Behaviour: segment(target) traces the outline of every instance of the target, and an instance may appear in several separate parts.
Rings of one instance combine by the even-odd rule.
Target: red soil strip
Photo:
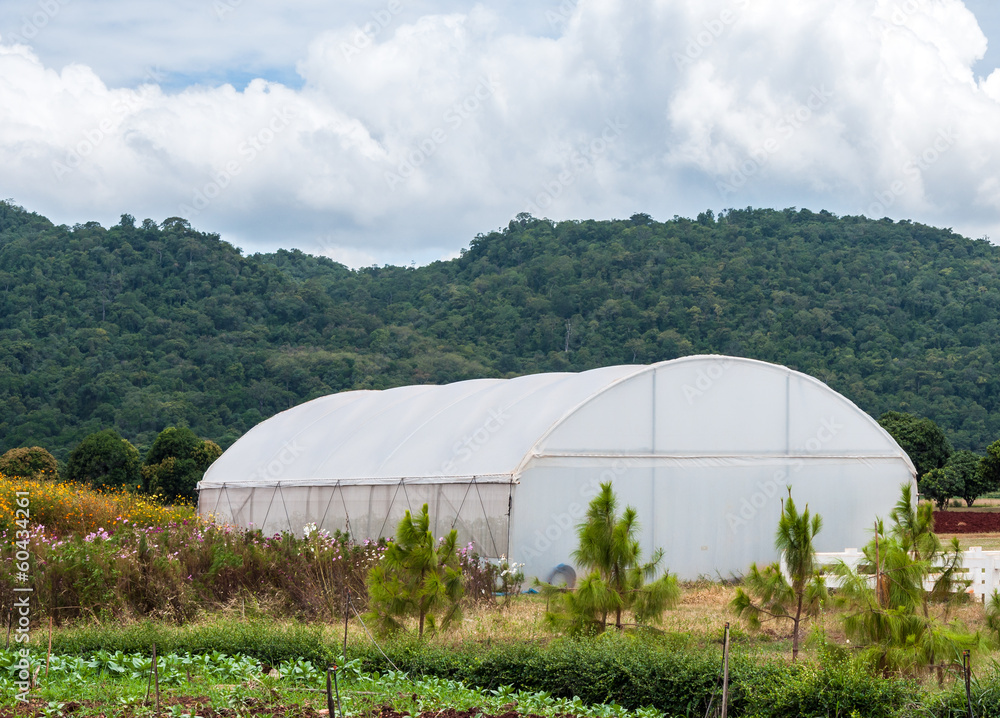
[[[950,510],[948,511],[934,511],[934,522],[935,532],[949,534],[1000,532],[1000,512],[985,512]]]

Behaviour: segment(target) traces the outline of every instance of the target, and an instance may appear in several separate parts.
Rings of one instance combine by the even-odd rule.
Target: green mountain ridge
[[[1000,247],[916,223],[836,216],[826,211],[750,209],[656,222],[640,213],[627,220],[550,222],[521,215],[503,230],[477,236],[459,258],[417,268],[387,267],[356,270],[295,250],[245,256],[215,235],[196,231],[181,218],[137,223],[128,215],[108,230],[95,223],[61,227],[10,202],[0,203],[0,449],[40,444],[62,459],[88,433],[112,426],[142,449],[168,425],[185,425],[225,447],[264,417],[330,392],[550,371],[578,371],[611,364],[647,363],[695,353],[726,353],[784,364],[817,377],[873,415],[896,409],[932,418],[944,428],[957,448],[980,450],[1000,436],[1000,325]]]

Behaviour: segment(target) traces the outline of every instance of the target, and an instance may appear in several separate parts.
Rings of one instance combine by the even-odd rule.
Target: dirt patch
[[[1000,532],[1000,512],[985,512],[950,510],[948,511],[934,511],[934,526],[937,533],[957,534],[968,533],[977,533]]]

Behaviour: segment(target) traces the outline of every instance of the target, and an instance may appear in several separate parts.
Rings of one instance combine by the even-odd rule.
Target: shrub
[[[516,689],[548,692],[557,697],[570,698],[577,696],[586,703],[617,702],[630,710],[651,705],[671,715],[703,715],[720,675],[720,653],[717,649],[678,651],[667,641],[649,639],[629,633],[610,632],[595,639],[563,638],[544,646],[532,643],[505,643],[487,647],[468,645],[457,647],[419,644],[413,640],[391,642],[383,647],[390,659],[401,669],[412,673],[451,678],[490,691],[509,684]],[[389,665],[375,649],[364,646],[362,657],[369,670],[384,670]]]
[[[12,449],[0,456],[0,474],[13,478],[40,480],[59,480],[57,461],[48,451],[41,447],[24,447]]]
[[[87,436],[71,453],[67,464],[66,477],[71,481],[88,484],[94,487],[139,488],[140,482],[140,457],[135,447],[111,428]]]
[[[739,660],[733,671],[733,712],[752,718],[826,718],[830,716],[863,716],[867,718],[895,718],[921,698],[916,682],[899,679],[887,679],[874,675],[859,663],[847,660],[819,666],[808,663],[789,665],[755,665],[752,661]]]
[[[141,472],[144,487],[151,493],[161,493],[171,499],[178,498],[194,499],[195,488],[207,469],[222,453],[221,448],[212,441],[199,439],[191,429],[169,427],[160,433],[148,453]]]
[[[608,632],[594,639],[562,638],[544,646],[532,643],[506,643],[488,647],[466,644],[458,647],[419,643],[413,640],[390,642],[382,647],[396,666],[415,675],[427,675],[458,680],[486,691],[510,685],[516,690],[545,691],[558,698],[579,697],[584,703],[617,703],[631,711],[650,706],[671,716],[705,716],[710,703],[717,710],[720,701],[721,653],[719,647],[676,646],[670,638],[623,632]],[[736,655],[731,658],[730,715],[764,718],[851,716],[853,711],[867,718],[884,718],[900,715],[921,697],[916,682],[876,677],[852,661],[825,661],[821,667],[806,663],[791,665],[753,655]],[[368,670],[384,670],[390,666],[374,646],[355,647]]]

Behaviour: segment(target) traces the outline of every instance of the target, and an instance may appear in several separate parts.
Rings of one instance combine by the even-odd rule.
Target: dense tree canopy
[[[890,434],[909,456],[917,471],[918,481],[931,470],[943,467],[947,464],[953,452],[952,446],[944,432],[934,421],[897,411],[890,411],[882,415],[878,420],[880,425]]]
[[[0,452],[19,446],[43,445],[61,460],[86,436],[109,426],[145,450],[164,427],[185,425],[225,447],[261,419],[317,396],[337,391],[557,370],[579,370],[619,363],[657,361],[694,353],[722,352],[780,363],[814,375],[876,416],[893,409],[933,419],[957,446],[982,452],[1000,433],[1000,247],[911,222],[876,221],[801,210],[740,210],[658,223],[641,214],[625,220],[552,222],[521,215],[502,230],[476,237],[460,258],[419,268],[375,267],[358,271],[294,250],[247,257],[215,235],[195,232],[183,218],[135,223],[130,216],[107,230],[94,222],[62,227],[9,203],[0,203]]]

